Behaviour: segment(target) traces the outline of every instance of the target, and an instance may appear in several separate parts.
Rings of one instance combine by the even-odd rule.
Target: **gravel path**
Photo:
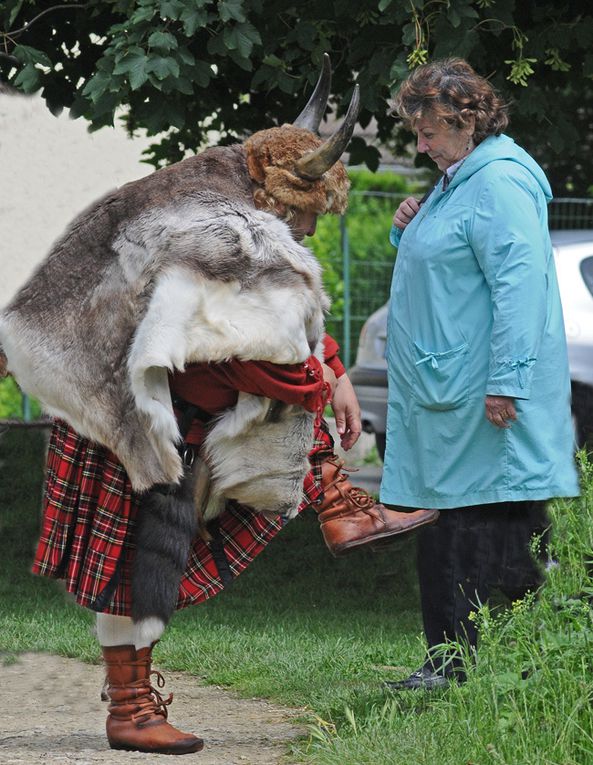
[[[21,654],[15,663],[0,667],[0,765],[58,765],[108,763],[119,765],[146,762],[155,765],[177,761],[170,756],[109,750],[104,731],[107,704],[99,699],[103,676],[102,667],[82,663],[76,660],[43,654]],[[198,734],[206,740],[203,752],[183,756],[181,763],[201,765],[276,765],[289,762],[285,758],[288,742],[305,732],[294,722],[299,710],[281,708],[259,699],[239,699],[218,687],[202,687],[195,676],[167,671],[165,692],[173,691],[175,698],[170,708],[170,721],[182,730]]]

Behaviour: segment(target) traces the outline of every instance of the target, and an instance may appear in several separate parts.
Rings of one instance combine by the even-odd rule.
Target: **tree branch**
[[[62,10],[84,8],[85,4],[76,3],[78,4],[63,4],[50,7],[41,12],[30,21],[25,23],[22,27],[16,30],[10,31],[10,33],[0,32],[1,36],[13,36],[18,35],[25,31],[40,18],[47,14],[56,10]]]

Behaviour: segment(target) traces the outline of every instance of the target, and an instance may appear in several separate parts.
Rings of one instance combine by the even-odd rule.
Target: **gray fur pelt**
[[[168,387],[168,374],[192,362],[223,361],[232,357],[286,364],[303,362],[312,351],[319,353],[327,300],[321,284],[320,266],[309,250],[294,241],[286,224],[271,215],[255,209],[242,146],[212,149],[118,189],[83,212],[55,245],[46,260],[0,316],[0,340],[11,371],[24,391],[39,399],[47,412],[65,420],[80,434],[111,449],[125,467],[135,490],[144,491],[154,484],[178,482],[183,472],[176,446],[179,436]],[[211,475],[209,513],[214,516],[223,498],[232,498],[258,509],[293,515],[300,501],[312,437],[312,416],[299,407],[276,407],[267,399],[242,394],[235,408],[224,413],[211,429],[203,450]]]

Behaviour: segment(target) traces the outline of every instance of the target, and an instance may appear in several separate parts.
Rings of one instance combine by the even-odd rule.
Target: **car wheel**
[[[378,453],[382,461],[384,461],[385,450],[386,446],[386,433],[375,433],[375,441]]]

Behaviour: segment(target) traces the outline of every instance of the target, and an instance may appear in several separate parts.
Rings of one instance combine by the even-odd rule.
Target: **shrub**
[[[0,380],[0,419],[6,419],[21,418],[23,415],[23,396],[15,380],[11,376]],[[34,419],[40,415],[40,408],[38,403],[34,399],[30,399],[31,407],[31,414]]]

